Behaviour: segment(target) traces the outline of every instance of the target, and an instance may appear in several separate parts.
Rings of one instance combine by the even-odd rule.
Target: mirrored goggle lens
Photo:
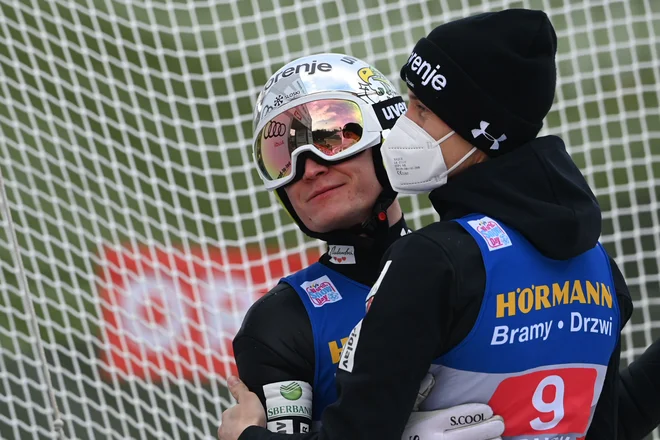
[[[273,118],[263,127],[257,136],[254,147],[257,163],[264,176],[272,181],[289,176],[292,171],[292,155],[295,150],[303,146],[311,145],[319,152],[327,156],[333,156],[349,149],[361,139],[364,126],[362,113],[359,105],[351,101],[335,99],[330,99],[311,102],[294,107]]]

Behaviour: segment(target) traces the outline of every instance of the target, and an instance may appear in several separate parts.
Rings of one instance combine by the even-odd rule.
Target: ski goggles
[[[276,115],[259,124],[253,147],[255,162],[266,187],[270,190],[284,186],[295,178],[297,157],[304,152],[310,152],[327,161],[339,161],[356,154],[381,142],[382,130],[392,126],[386,126],[376,114],[378,103],[373,106],[359,98],[342,93],[323,93],[310,96],[306,102],[300,103],[300,99],[279,108]],[[398,101],[403,102],[402,98],[397,97]]]

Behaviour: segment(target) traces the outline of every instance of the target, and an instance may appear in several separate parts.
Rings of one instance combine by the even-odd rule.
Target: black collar
[[[383,241],[376,242],[369,246],[357,244],[349,245],[338,243],[328,242],[328,251],[321,256],[319,262],[332,269],[353,280],[365,285],[372,286],[377,279],[380,271],[381,260],[385,252],[393,242],[402,236],[412,232],[408,227],[403,216],[399,221],[390,227],[388,231],[387,238]]]

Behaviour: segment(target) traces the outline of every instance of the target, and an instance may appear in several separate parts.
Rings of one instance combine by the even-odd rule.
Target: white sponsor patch
[[[393,260],[388,260],[385,264],[377,280],[371,289],[367,296],[365,300],[365,304],[366,312],[368,312],[375,296],[383,279],[389,268]]]
[[[312,414],[312,388],[308,383],[294,380],[273,383],[262,386],[266,401],[266,408],[267,420],[271,421],[275,419],[295,417],[303,417],[311,420]],[[268,429],[272,431],[269,423]]]
[[[348,340],[344,345],[342,350],[341,357],[339,364],[339,368],[343,370],[348,372],[352,372],[354,364],[355,351],[357,347],[359,337],[362,323],[361,319],[354,328],[349,336]]]
[[[281,433],[292,434],[294,433],[293,424],[293,420],[277,420],[268,422],[267,423],[267,429],[272,432]]]
[[[474,230],[480,234],[485,241],[490,251],[501,249],[512,245],[511,239],[502,227],[494,220],[486,216],[477,220],[471,220],[467,222]]]
[[[321,307],[329,303],[333,303],[341,300],[342,297],[328,276],[325,275],[315,280],[304,282],[301,286],[306,292],[312,304],[316,307]]]
[[[356,264],[354,246],[342,245],[332,245],[329,250],[330,262],[334,264]]]

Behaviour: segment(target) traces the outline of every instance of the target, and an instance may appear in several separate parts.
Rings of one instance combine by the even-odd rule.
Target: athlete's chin
[[[313,220],[310,229],[318,233],[325,233],[338,230],[342,230],[350,228],[362,222],[357,212],[347,200],[339,206],[331,207],[316,212],[312,219]]]

